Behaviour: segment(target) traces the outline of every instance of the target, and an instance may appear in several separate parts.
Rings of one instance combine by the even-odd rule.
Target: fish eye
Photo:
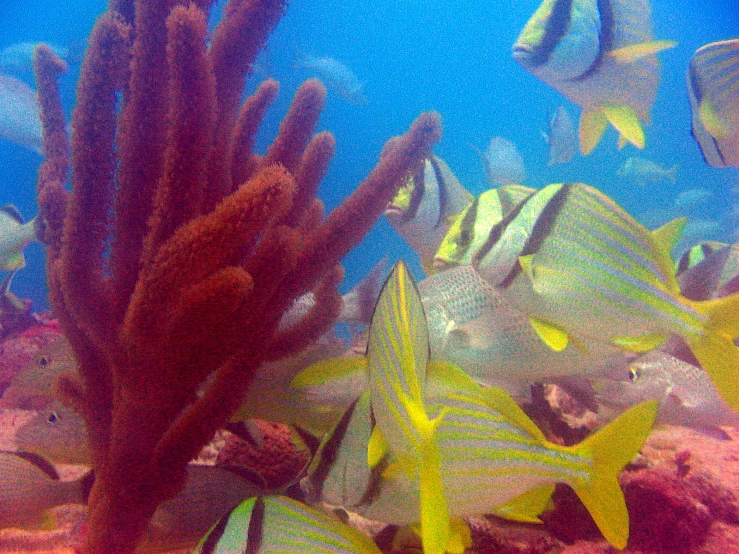
[[[41,367],[45,367],[49,364],[50,360],[45,356],[41,356],[38,362]]]
[[[59,418],[56,412],[51,412],[47,418],[47,422],[51,424],[57,423],[59,420]]]
[[[637,381],[641,375],[641,373],[639,369],[634,367],[630,367],[632,368],[629,368],[629,380],[633,382]]]

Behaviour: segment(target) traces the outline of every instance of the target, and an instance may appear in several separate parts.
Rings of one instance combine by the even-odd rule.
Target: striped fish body
[[[628,518],[616,477],[625,463],[635,455],[648,433],[656,412],[656,403],[641,405],[577,447],[561,447],[547,442],[541,432],[502,389],[483,389],[458,368],[446,363],[431,362],[425,392],[425,404],[431,417],[439,420],[436,432],[444,493],[448,501],[450,516],[457,517],[494,513],[518,521],[538,522],[537,515],[542,512],[556,482],[569,483],[582,497],[609,539],[622,549],[628,530]],[[371,434],[373,422],[371,411],[364,399],[350,409],[343,421],[325,440],[302,486],[317,494],[310,499],[339,504],[368,518],[400,525],[412,524],[419,520],[420,486],[403,469],[403,460],[391,450],[374,469],[356,465],[367,453],[367,444],[360,439]],[[618,452],[605,451],[604,443]],[[606,504],[602,510],[593,504]]]
[[[653,232],[646,229],[603,194],[584,184],[556,184],[545,187],[491,231],[489,240],[477,254],[474,263],[488,282],[498,287],[513,305],[528,316],[533,328],[553,350],[562,350],[572,343],[586,353],[595,343],[604,343],[632,352],[646,352],[658,346],[672,334],[681,336],[714,382],[722,396],[733,407],[739,410],[739,352],[732,340],[739,335],[739,293],[708,301],[691,301],[681,294],[669,253],[678,239],[685,220],[676,220]]]
[[[356,554],[372,554],[381,552],[372,541],[357,531],[328,517],[320,512],[289,498],[280,496],[260,496],[246,500],[224,516],[198,544],[194,554],[232,554],[236,552],[255,553],[277,553],[310,552]]]
[[[517,205],[533,193],[534,189],[515,184],[511,184],[487,191],[476,197],[456,218],[447,232],[434,256],[434,269],[445,269],[450,266],[457,265],[466,265],[471,263],[472,254],[477,251],[488,235],[491,228],[496,224]]]
[[[659,80],[659,66],[655,55],[648,54],[622,61],[610,54],[623,48],[652,43],[651,11],[647,0],[544,0],[525,26],[513,47],[513,57],[521,66],[583,108],[580,132],[582,153],[588,153],[597,143],[608,121],[639,147],[643,147],[643,134],[638,123],[648,123],[650,110],[655,99]],[[604,106],[626,107],[639,130],[641,138],[625,132]],[[592,120],[594,114],[602,123],[596,137],[583,141],[584,122]]]
[[[391,224],[419,256],[425,268],[431,269],[434,255],[455,217],[472,202],[472,196],[461,184],[444,161],[436,156],[432,156],[424,161],[421,171],[416,175],[410,176],[386,209],[385,214]]]
[[[706,323],[706,317],[695,310],[680,296],[667,246],[659,243],[654,234],[641,225],[607,197],[592,187],[582,184],[556,184],[545,187],[522,206],[515,219],[500,224],[496,236],[477,253],[476,265],[487,281],[505,291],[504,295],[520,310],[532,317],[557,324],[575,337],[613,343],[616,337],[678,334],[688,336],[699,334]]]
[[[732,39],[708,44],[698,49],[691,60],[687,74],[687,82],[692,112],[692,133],[699,145],[705,161],[713,167],[739,167],[739,39]]]

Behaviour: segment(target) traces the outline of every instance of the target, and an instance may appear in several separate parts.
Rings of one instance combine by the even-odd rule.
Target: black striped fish
[[[328,517],[320,512],[289,498],[281,496],[258,496],[244,501],[224,516],[220,520],[199,543],[193,554],[276,553],[308,552],[358,554],[379,554],[380,550],[371,540],[352,528]]]
[[[423,265],[427,272],[432,271],[433,256],[456,216],[472,202],[472,196],[461,184],[442,159],[433,156],[425,160],[419,173],[408,177],[392,201],[388,204],[385,215],[390,223],[419,256]]]
[[[501,388],[483,389],[458,368],[447,363],[431,362],[428,366],[424,402],[429,417],[438,421],[435,432],[441,467],[442,485],[454,529],[463,526],[461,517],[493,513],[511,520],[539,523],[538,515],[546,508],[556,482],[569,483],[588,508],[605,537],[617,548],[624,548],[628,535],[628,514],[617,479],[622,467],[634,457],[649,433],[657,410],[656,401],[639,405],[579,445],[564,447],[549,443],[537,427]],[[309,499],[343,506],[370,519],[402,525],[414,524],[420,517],[419,508],[422,491],[419,480],[403,470],[403,455],[389,450],[376,466],[361,462],[369,456],[368,438],[374,434],[373,410],[368,393],[364,393],[323,441],[302,485]],[[460,553],[465,545],[463,540],[456,545]]]
[[[535,189],[516,184],[510,184],[501,187],[489,190],[476,197],[456,218],[441,242],[434,256],[434,269],[441,270],[453,265],[466,265],[470,263],[472,255],[486,238],[491,228],[496,224],[517,205],[533,193]]]
[[[503,296],[528,317],[533,328],[546,344],[555,351],[563,350],[571,343],[586,353],[593,344],[608,344],[629,352],[646,352],[660,345],[672,334],[683,338],[729,405],[739,409],[739,351],[732,341],[739,333],[739,293],[707,301],[691,301],[681,293],[670,254],[685,224],[684,217],[653,231],[646,229],[608,197],[591,187],[581,183],[548,185],[523,202],[492,230],[486,242],[474,257],[473,264],[488,282],[502,291]]]
[[[583,108],[579,128],[580,147],[583,154],[587,154],[596,146],[609,123],[620,132],[620,146],[627,141],[640,148],[644,147],[645,139],[642,124],[649,123],[649,114],[656,95],[659,79],[659,68],[655,52],[674,46],[674,41],[653,41],[650,8],[647,0],[544,0],[525,26],[513,47],[513,57],[525,69]]]
[[[687,74],[687,83],[692,111],[692,134],[698,143],[706,162],[713,167],[739,167],[739,39],[732,39],[708,44],[698,49],[691,60]]]

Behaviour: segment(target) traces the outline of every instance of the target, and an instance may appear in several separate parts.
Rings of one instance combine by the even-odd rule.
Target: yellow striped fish
[[[388,204],[385,215],[390,223],[419,256],[427,273],[432,271],[433,256],[455,217],[472,201],[472,196],[461,184],[444,161],[436,156],[432,156],[424,161],[420,173],[408,177],[392,201]]]
[[[435,435],[441,464],[442,485],[453,521],[460,525],[461,517],[492,513],[513,520],[540,524],[538,515],[547,508],[555,482],[567,483],[576,491],[608,541],[619,549],[624,547],[628,537],[628,514],[617,479],[621,470],[637,453],[650,431],[657,409],[657,402],[648,402],[635,407],[579,445],[564,447],[549,443],[538,428],[502,389],[483,389],[458,368],[446,363],[432,362],[428,367],[424,401],[429,416],[439,420]],[[359,463],[368,450],[366,439],[372,434],[373,417],[366,392],[349,410],[323,442],[302,484],[309,498],[343,506],[368,518],[403,525],[414,524],[419,518],[420,484],[409,477],[402,467],[403,461],[390,450],[375,467]],[[462,540],[457,546],[462,550],[466,543]]]
[[[259,496],[244,501],[224,516],[202,539],[193,554],[232,554],[237,552],[256,553],[264,552],[274,553],[311,552],[357,554],[379,554],[380,550],[371,540],[352,528],[330,518],[318,511],[289,498],[281,496]]]
[[[677,44],[671,41],[653,40],[650,7],[647,0],[544,0],[526,24],[513,47],[513,58],[525,69],[583,108],[579,128],[580,146],[583,154],[587,154],[597,145],[609,123],[620,132],[620,146],[627,141],[640,148],[644,148],[645,140],[642,124],[647,124],[659,81],[659,65],[654,53]]]
[[[682,295],[675,273],[675,267],[669,253],[679,237],[686,219],[678,219],[653,232],[646,229],[609,198],[590,186],[580,183],[549,185],[523,202],[492,230],[487,241],[474,256],[473,264],[488,282],[502,291],[504,297],[528,317],[533,328],[546,344],[555,351],[564,350],[570,343],[587,353],[590,344],[605,343],[630,352],[646,352],[660,345],[671,335],[679,335],[711,377],[723,398],[735,409],[739,408],[739,351],[732,341],[739,335],[739,294],[706,301],[693,301]]]
[[[434,256],[433,263],[435,269],[440,270],[445,269],[451,265],[465,265],[470,263],[472,254],[476,251],[486,239],[491,228],[517,205],[533,193],[535,189],[516,184],[512,184],[489,190],[476,197],[456,218],[441,242]]]
[[[691,60],[687,74],[687,82],[692,111],[692,133],[699,145],[705,161],[713,167],[739,167],[739,39],[733,39],[708,44],[698,49]]]
[[[430,357],[427,326],[420,295],[405,263],[401,261],[396,264],[380,294],[370,326],[367,353],[370,398],[376,424],[368,445],[368,464],[373,468],[390,451],[399,459],[402,470],[413,482],[418,482],[420,493],[419,504],[421,535],[425,554],[445,553],[452,537],[447,505],[441,481],[440,460],[435,436],[437,427],[444,414],[439,414],[433,419],[427,415],[423,399],[427,367]]]

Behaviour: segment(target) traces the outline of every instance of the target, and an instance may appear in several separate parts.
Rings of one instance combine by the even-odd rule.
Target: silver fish
[[[674,183],[676,182],[678,165],[675,165],[668,169],[648,159],[636,156],[633,156],[626,159],[616,172],[617,176],[631,181],[642,186],[647,184],[668,181]]]
[[[508,139],[501,137],[492,137],[485,152],[476,149],[482,160],[488,185],[492,188],[503,185],[512,184],[520,184],[526,179],[526,172],[523,157],[516,146]]]
[[[295,63],[296,67],[308,70],[320,79],[331,89],[349,103],[357,105],[367,105],[367,99],[364,93],[364,87],[355,74],[345,64],[331,57],[317,57],[303,52],[299,52]]]
[[[547,120],[548,128],[545,138],[548,146],[548,158],[547,165],[561,164],[570,162],[575,156],[577,152],[577,139],[573,123],[568,112],[564,107],[560,105],[549,116]]]
[[[36,92],[25,83],[11,76],[0,74],[0,136],[24,147],[39,153],[42,153],[42,131],[39,113],[40,108],[36,96]]]
[[[657,423],[685,426],[716,437],[723,438],[729,437],[718,427],[739,425],[739,412],[733,411],[720,396],[707,373],[700,368],[660,351],[656,351],[644,355],[616,372],[610,374],[616,381],[607,382],[597,395],[598,401],[607,408],[615,409],[617,414],[629,407],[647,400],[654,399],[660,401],[660,407],[657,417]]]

